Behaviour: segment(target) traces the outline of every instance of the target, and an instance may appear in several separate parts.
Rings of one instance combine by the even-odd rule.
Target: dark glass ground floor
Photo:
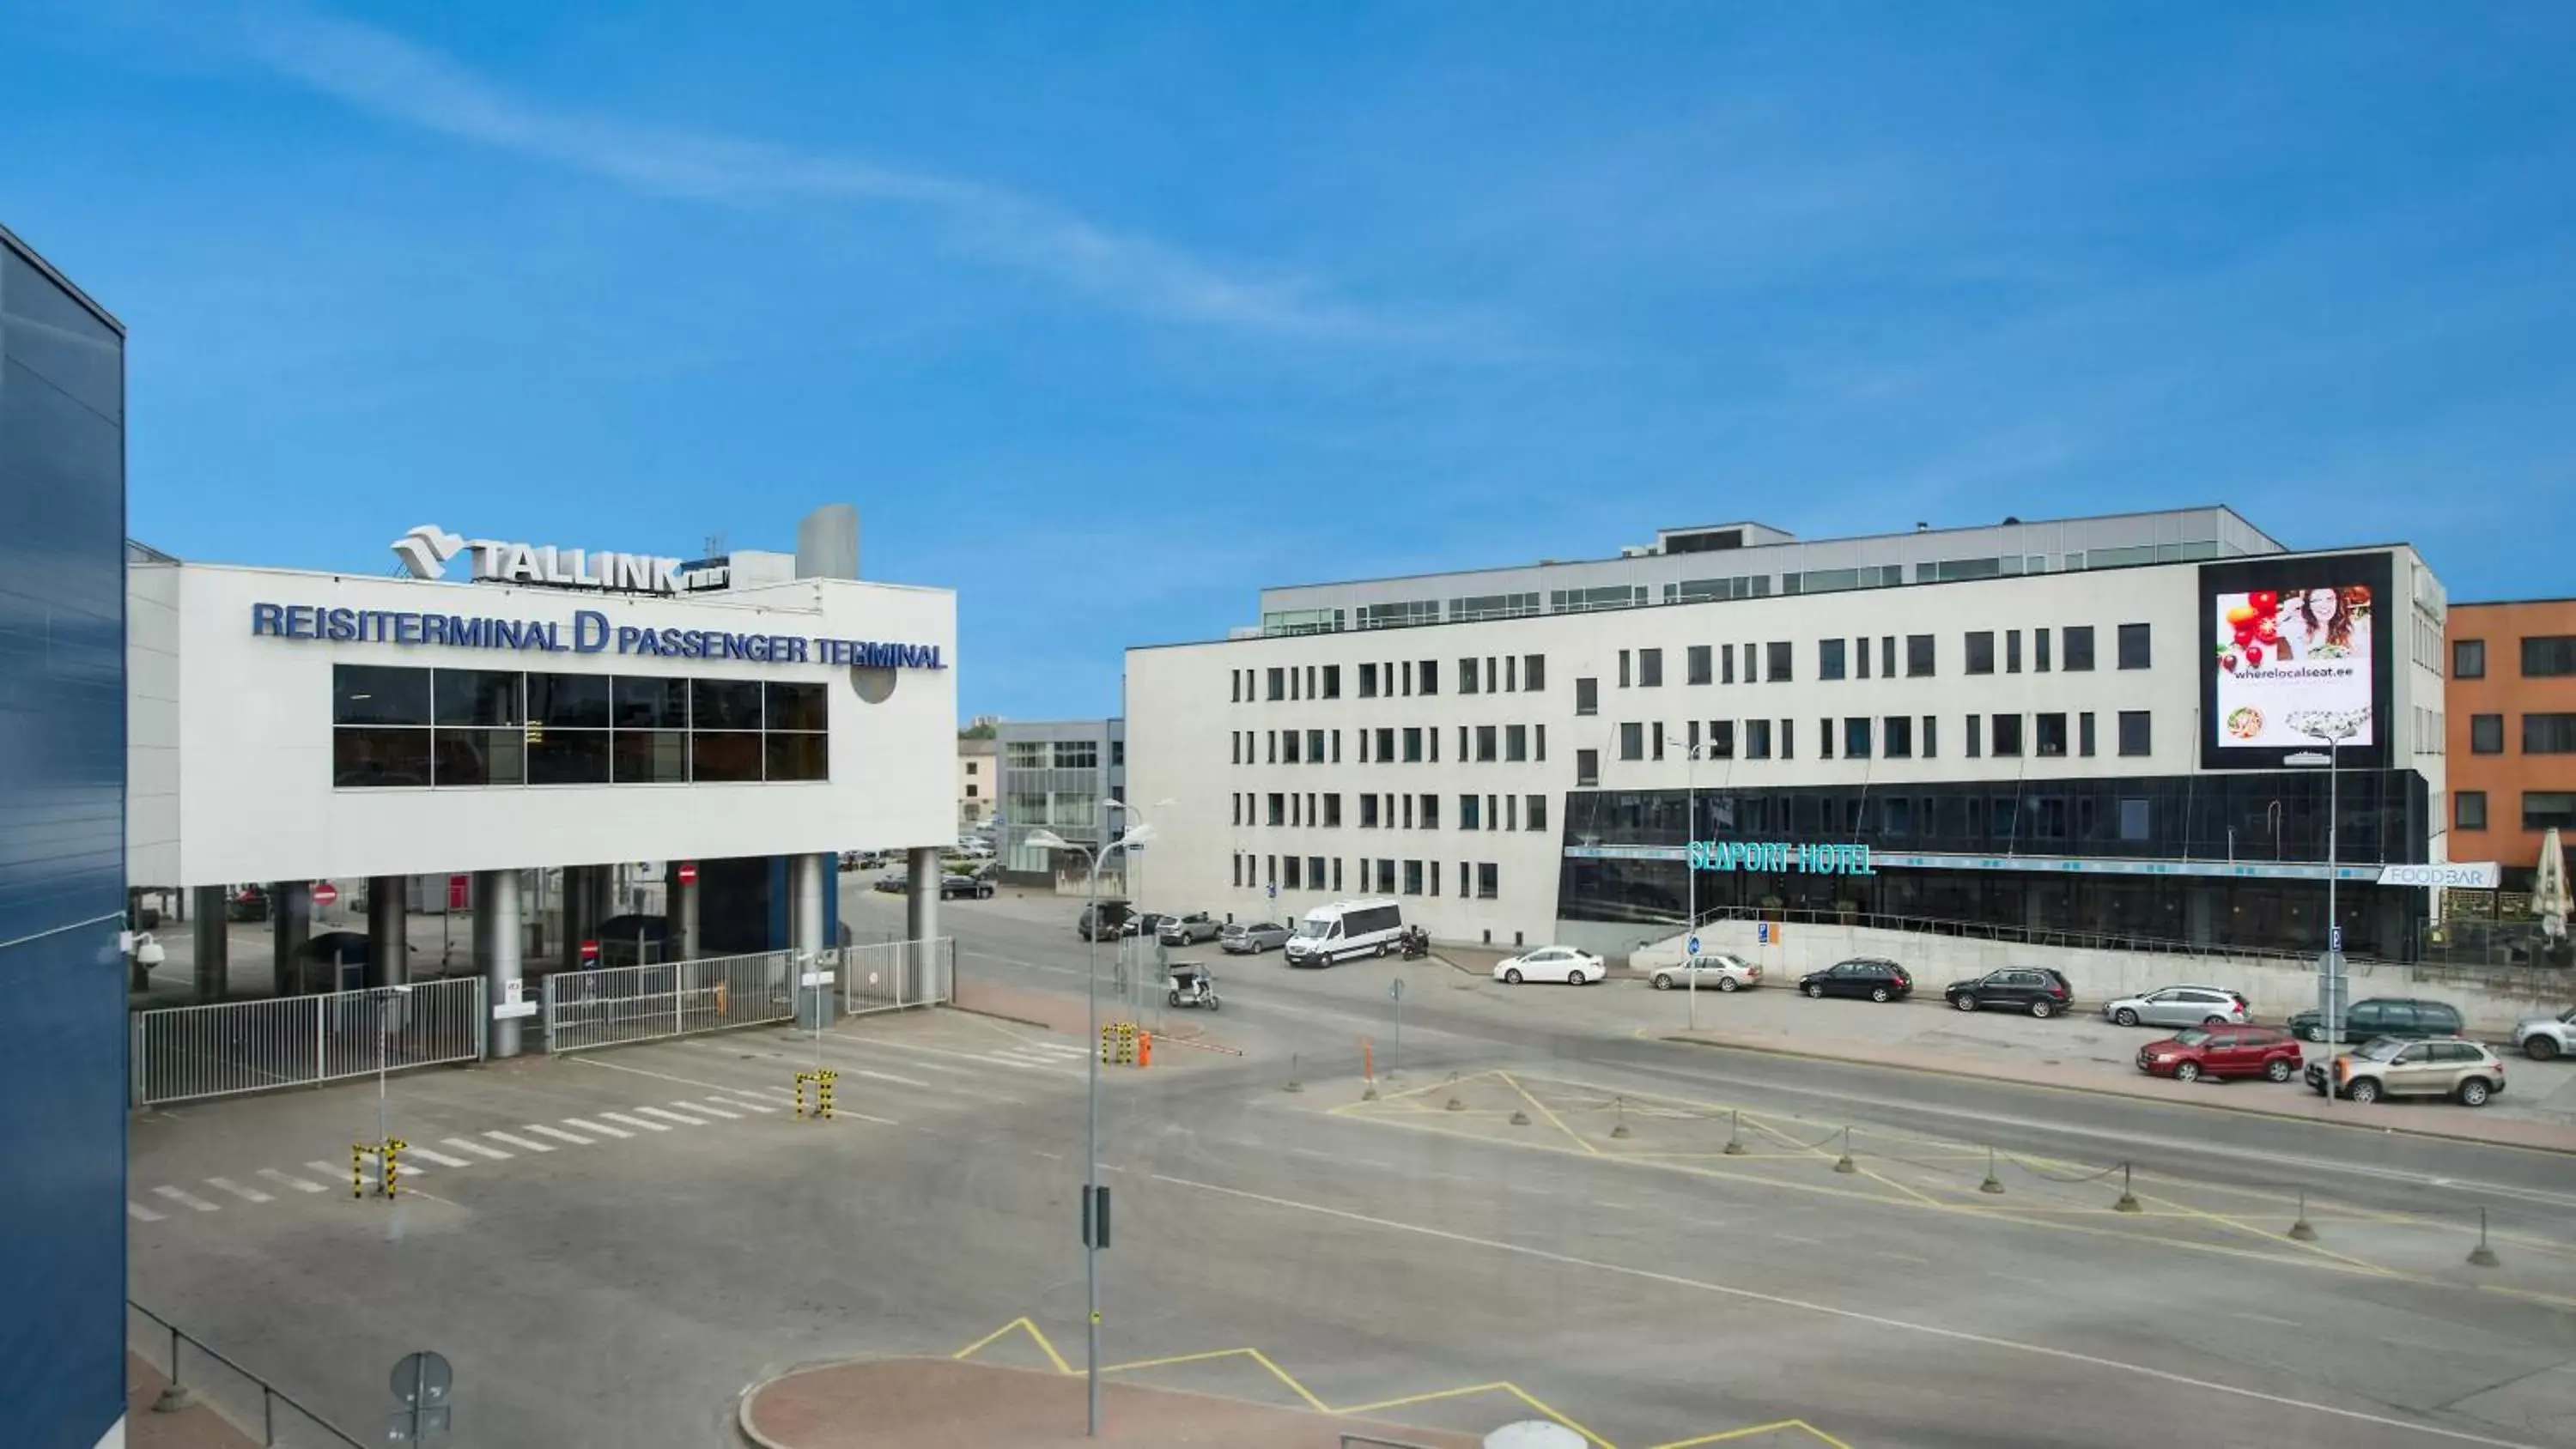
[[[2103,944],[2158,942],[2296,952],[2321,951],[2326,944],[2327,888],[2323,881],[2266,881],[2184,876],[2108,876],[2047,872],[1883,867],[1869,877],[1701,871],[1695,900],[1701,917],[1777,910],[1806,918],[1835,912],[2108,939]],[[1568,859],[1562,865],[1558,914],[1565,920],[1679,929],[1687,914],[1691,886],[1681,861]],[[2336,912],[2343,920],[2347,954],[2402,960],[2412,951],[2427,892],[2347,881],[2336,886]]]

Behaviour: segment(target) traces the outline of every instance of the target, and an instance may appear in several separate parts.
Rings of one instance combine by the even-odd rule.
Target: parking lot
[[[1104,1356],[1120,1381],[1354,1412],[1428,1431],[1481,1432],[1510,1417],[1551,1413],[1609,1446],[1704,1444],[1711,1435],[1846,1445],[2166,1442],[2178,1406],[2225,1416],[2220,1442],[2576,1444],[2576,1202],[2561,1160],[2107,1099],[2071,1107],[1960,1082],[1912,1093],[1568,1022],[1615,996],[1671,1005],[1642,987],[1503,991],[1426,962],[1284,976],[1271,960],[1224,962],[1225,1011],[1164,1014],[1199,1043],[1104,1073],[1103,1156],[1118,1236],[1103,1260]],[[393,1080],[389,1127],[412,1145],[398,1197],[350,1196],[349,1144],[375,1134],[372,1083],[199,1106],[137,1120],[130,1191],[136,1297],[256,1366],[296,1365],[289,1389],[353,1427],[380,1422],[384,1369],[410,1348],[435,1347],[457,1362],[460,1443],[721,1443],[740,1391],[789,1365],[857,1356],[952,1354],[1053,1372],[1082,1363],[1082,1260],[1075,1240],[1086,1044],[1078,1033],[949,1010],[846,1022],[819,1049],[840,1080],[832,1122],[794,1116],[793,1076],[816,1062],[814,1039],[777,1028]],[[951,903],[965,970],[1072,1023],[1084,952],[1055,901]],[[2490,1206],[2496,1268],[2471,1266],[2479,1205]],[[2303,1192],[2313,1241],[2288,1238]]]

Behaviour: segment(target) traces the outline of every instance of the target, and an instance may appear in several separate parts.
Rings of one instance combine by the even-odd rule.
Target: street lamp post
[[[2324,742],[2328,748],[2323,757],[2311,752],[2285,757],[2285,763],[2297,766],[2325,766],[2329,773],[2327,939],[2319,970],[2320,1022],[2328,1048],[2327,1101],[2333,1099],[2332,1058],[2341,1041],[2341,998],[2343,983],[2340,921],[2338,911],[2339,846],[2339,746],[2358,732],[2360,722],[2348,716],[2316,716],[2292,723],[2304,736]]]
[[[1033,830],[1025,842],[1046,849],[1072,848],[1085,855],[1088,868],[1086,928],[1086,993],[1088,1020],[1086,1087],[1086,1138],[1084,1195],[1086,1322],[1087,1435],[1099,1436],[1099,1332],[1097,1260],[1101,1222],[1098,1212],[1099,1042],[1097,975],[1097,935],[1100,928],[1098,885],[1100,862],[1109,853],[1151,838],[1152,826],[1141,822],[1095,849],[1077,845],[1046,829]]]

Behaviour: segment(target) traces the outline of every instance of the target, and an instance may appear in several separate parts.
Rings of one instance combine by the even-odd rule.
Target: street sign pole
[[[1390,1046],[1390,1064],[1387,1078],[1392,1081],[1397,1075],[1400,1056],[1401,1032],[1401,1004],[1404,994],[1404,981],[1401,976],[1391,981],[1389,991],[1392,1004],[1393,1022]]]
[[[1698,968],[1697,959],[1701,951],[1701,941],[1694,929],[1685,942],[1687,972],[1686,990],[1689,1029],[1696,1031],[1696,1018],[1695,1003]]]

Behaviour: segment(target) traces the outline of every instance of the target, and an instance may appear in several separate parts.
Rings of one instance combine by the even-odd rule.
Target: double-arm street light
[[[2325,766],[2329,774],[2329,797],[2327,854],[2327,942],[2319,967],[2319,1022],[2328,1046],[2329,1063],[2341,1041],[2340,1012],[2343,983],[2340,919],[2338,913],[2339,839],[2339,746],[2359,732],[2364,717],[2351,714],[2313,714],[2290,721],[2301,734],[2328,745],[2323,755],[2311,751],[2287,756],[2283,763],[2305,767]],[[2332,1084],[2329,1080],[2328,1101],[2332,1099]]]
[[[1099,1432],[1099,1345],[1100,1323],[1097,1288],[1097,1256],[1103,1223],[1098,1210],[1099,1040],[1097,977],[1097,938],[1101,925],[1099,902],[1099,871],[1102,859],[1110,853],[1143,844],[1152,838],[1152,825],[1142,820],[1096,848],[1073,843],[1047,829],[1032,830],[1025,842],[1043,849],[1071,849],[1083,854],[1088,864],[1086,990],[1088,1018],[1085,1180],[1083,1188],[1086,1309],[1087,1434],[1096,1438]],[[1103,802],[1107,809],[1137,812],[1112,797]]]

